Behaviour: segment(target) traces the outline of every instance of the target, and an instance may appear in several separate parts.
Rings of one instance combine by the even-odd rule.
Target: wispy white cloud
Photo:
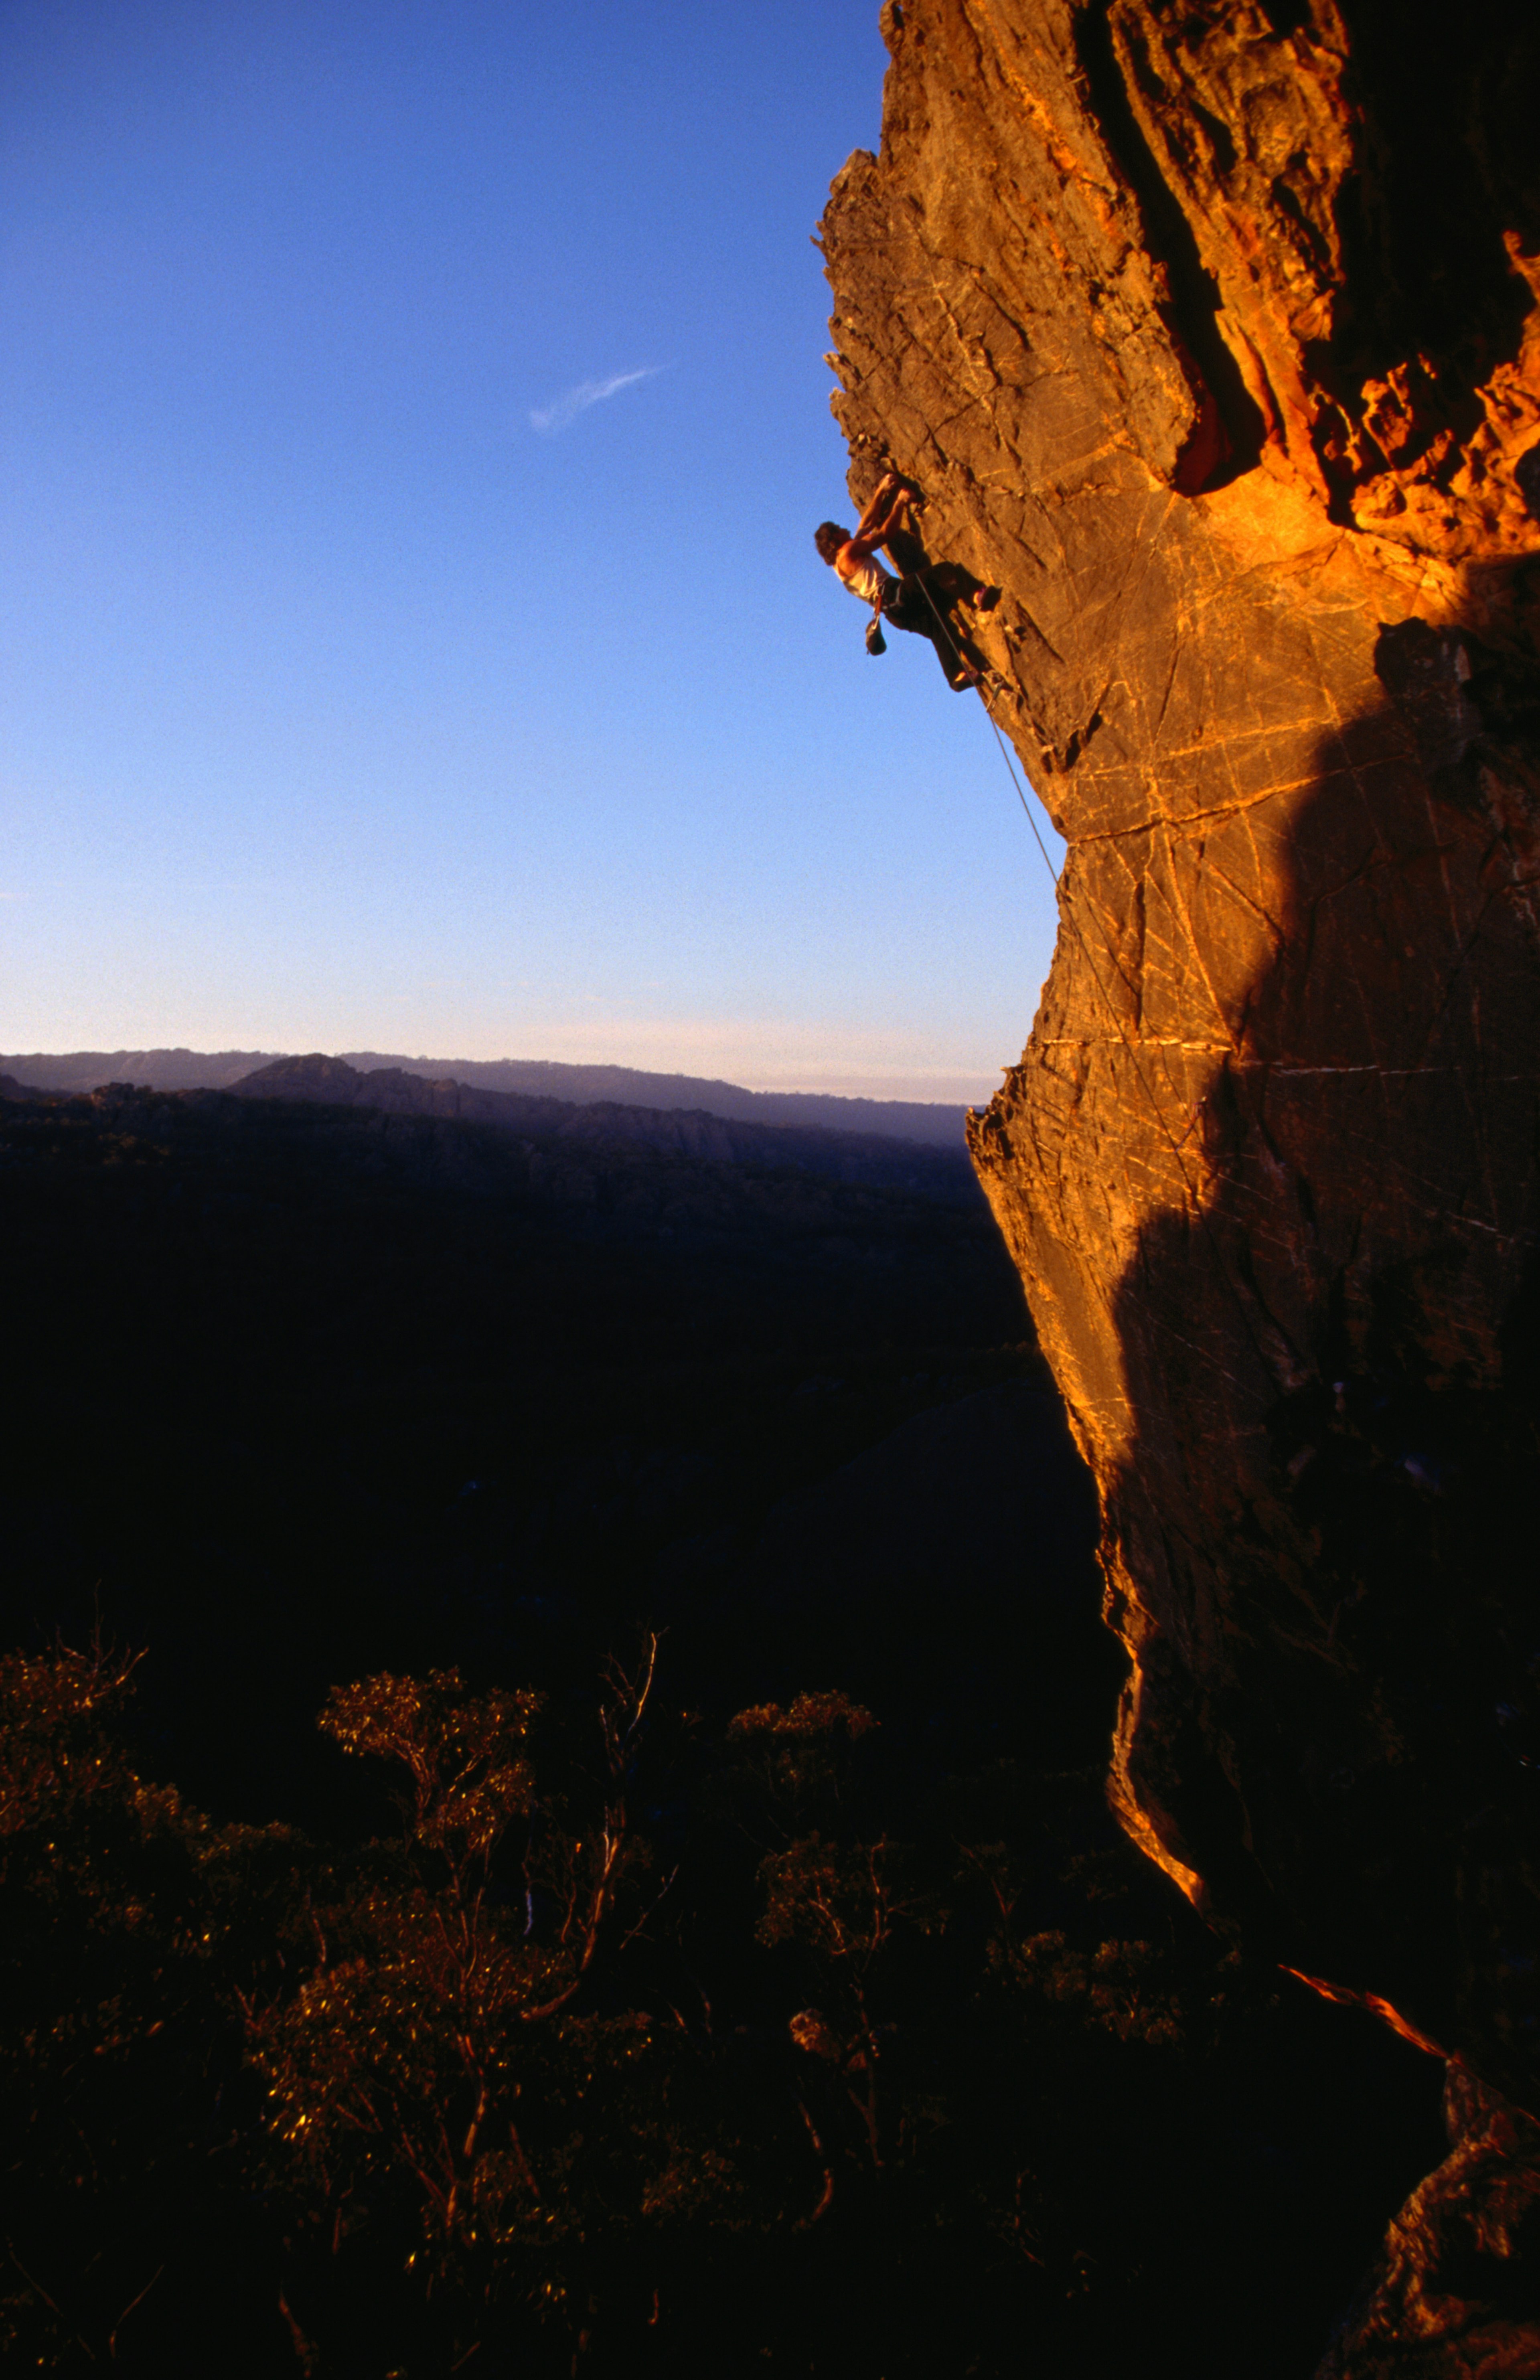
[[[655,376],[666,367],[653,366],[611,376],[607,379],[582,382],[545,407],[532,409],[528,417],[532,428],[540,433],[552,433],[564,429],[585,410],[631,386]]]

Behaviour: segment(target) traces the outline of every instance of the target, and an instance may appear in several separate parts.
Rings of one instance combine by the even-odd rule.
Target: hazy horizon
[[[184,1043],[126,1043],[85,1045],[73,1050],[30,1050],[0,1053],[0,1074],[8,1063],[42,1064],[55,1058],[65,1063],[88,1056],[127,1060],[161,1053],[215,1061],[238,1055],[257,1064],[283,1058],[320,1054],[357,1063],[366,1060],[441,1068],[450,1076],[457,1067],[496,1066],[615,1069],[661,1080],[683,1076],[764,1095],[833,1098],[952,1107],[986,1105],[999,1085],[973,1077],[875,1075],[785,1081],[754,1081],[728,1075],[700,1075],[690,1067],[634,1067],[626,1062],[601,1058],[559,1058],[502,1050],[482,1054],[471,1052],[391,1051],[340,1045],[333,1049],[281,1050],[236,1041],[214,1050]]]

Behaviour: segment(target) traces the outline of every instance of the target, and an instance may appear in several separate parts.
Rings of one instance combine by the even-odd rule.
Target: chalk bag
[[[867,653],[879,657],[886,651],[887,647],[879,618],[874,615],[867,629],[865,641]]]

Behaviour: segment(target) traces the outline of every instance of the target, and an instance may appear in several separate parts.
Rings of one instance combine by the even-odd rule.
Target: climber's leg
[[[960,656],[947,644],[943,644],[939,638],[932,640],[950,688],[954,691],[970,690],[980,684],[981,672],[964,656]]]
[[[921,576],[906,574],[898,583],[897,591],[884,607],[883,617],[888,624],[927,638],[932,645],[948,681],[954,690],[976,684],[983,660],[959,632],[944,605],[930,596]]]
[[[893,525],[883,540],[887,551],[903,577],[924,577],[942,608],[960,602],[978,612],[990,612],[1000,601],[1000,588],[987,586],[958,562],[928,562],[922,543],[910,528]]]
[[[949,603],[960,602],[977,612],[987,613],[993,610],[1000,601],[1001,590],[998,586],[987,586],[960,564],[945,562],[928,566],[930,583]]]
[[[965,690],[979,683],[980,673],[966,639],[957,638],[952,624],[943,616],[944,625],[932,619],[928,627],[915,622],[915,632],[928,636],[952,690]]]

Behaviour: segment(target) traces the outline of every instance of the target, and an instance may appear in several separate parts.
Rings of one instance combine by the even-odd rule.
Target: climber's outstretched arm
[[[891,472],[884,476],[864,511],[851,542],[863,548],[868,553],[875,548],[884,543],[891,529],[896,525],[909,496],[908,489]]]

